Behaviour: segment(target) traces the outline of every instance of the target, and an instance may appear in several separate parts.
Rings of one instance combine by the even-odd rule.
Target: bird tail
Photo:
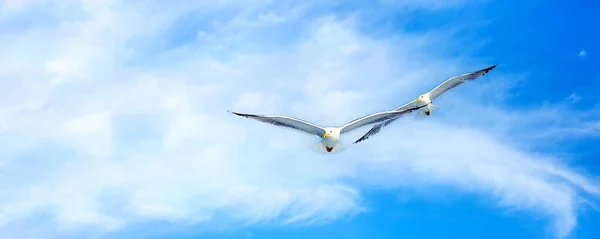
[[[430,106],[430,110],[433,114],[433,112],[437,112],[438,111],[440,107],[437,105],[431,104]]]
[[[419,112],[414,116],[416,120],[419,120],[427,118],[427,117],[432,115],[439,110],[440,107],[438,105],[430,104],[429,108],[428,106],[429,114],[430,115],[427,115],[426,110],[419,110]]]
[[[341,151],[345,149],[345,146],[343,144],[339,143],[337,144],[336,144],[332,151],[329,153],[336,153]]]
[[[310,149],[315,152],[318,153],[322,154],[326,154],[328,152],[325,150],[325,146],[322,142],[318,142],[309,145],[309,149]]]
[[[344,145],[340,143],[337,144],[333,146],[333,149],[329,152],[327,151],[326,146],[326,145],[321,142],[317,142],[317,143],[312,144],[308,147],[313,151],[319,153],[325,154],[336,153],[344,149],[345,149]]]

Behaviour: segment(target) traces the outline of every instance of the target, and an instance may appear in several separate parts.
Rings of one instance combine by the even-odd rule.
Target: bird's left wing
[[[368,132],[356,141],[353,143],[355,144],[359,142],[363,141],[376,134],[380,132],[381,128],[386,126],[390,124],[404,115],[412,112],[413,111],[426,106],[427,105],[423,105],[423,106],[407,109],[405,110],[405,114],[376,125],[371,128]]]
[[[376,113],[369,115],[363,117],[352,121],[341,127],[341,133],[346,133],[356,129],[367,125],[379,123],[390,120],[394,120],[403,115],[410,113],[414,110],[424,107],[425,105],[422,106],[403,110],[395,110],[387,111]],[[385,122],[388,124],[390,123]]]
[[[456,87],[461,85],[467,81],[471,81],[476,79],[486,74],[490,71],[496,67],[496,65],[480,70],[460,75],[452,77],[436,87],[429,92],[431,101],[439,97],[443,94],[452,89]]]
[[[416,100],[414,100],[412,101],[407,103],[399,107],[394,109],[396,111],[401,111],[406,110],[417,107],[418,103]]]
[[[376,125],[371,128],[368,132],[356,141],[353,143],[355,144],[359,142],[363,141],[376,134],[380,132],[381,128],[386,126],[390,124],[400,117],[399,117],[392,119]],[[409,111],[408,113],[410,113]]]
[[[393,122],[400,117],[398,117],[373,126],[368,132],[359,139],[353,143],[355,144],[359,142],[363,141],[367,139],[371,136],[378,133],[382,127],[384,127],[388,125]],[[402,111],[407,110],[408,112],[407,113],[413,112],[411,111],[415,109],[421,108],[422,107],[417,107],[418,103],[415,99],[412,101],[407,103],[399,107],[394,109],[394,111]]]
[[[247,114],[239,113],[228,111],[236,115],[252,119],[271,124],[278,126],[290,128],[301,131],[318,136],[322,138],[325,133],[325,129],[309,122],[287,116],[271,115],[263,115]]]

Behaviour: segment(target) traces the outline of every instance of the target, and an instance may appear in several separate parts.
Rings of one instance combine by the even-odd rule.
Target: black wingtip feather
[[[235,115],[243,117],[256,116],[251,114],[246,114],[234,112],[227,110],[229,112]]]
[[[361,137],[361,138],[354,142],[353,144],[355,144],[365,140],[369,138],[367,137]]]
[[[484,68],[485,73],[487,73],[496,67],[498,64],[496,64],[492,66],[485,69]]]

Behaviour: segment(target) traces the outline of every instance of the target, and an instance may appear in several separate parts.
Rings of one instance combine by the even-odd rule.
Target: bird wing
[[[476,79],[486,74],[490,71],[496,67],[496,65],[480,70],[460,75],[451,78],[439,85],[429,92],[431,101],[439,97],[446,92],[466,82],[467,81],[471,81]]]
[[[424,107],[425,105],[421,106],[404,110],[394,110],[381,112],[368,115],[352,121],[348,123],[341,127],[341,133],[346,133],[363,126],[379,123],[390,120],[395,119],[411,112],[414,110]]]
[[[367,139],[371,136],[378,133],[382,127],[384,127],[388,125],[393,122],[400,117],[383,122],[385,123],[378,124],[372,127],[368,132],[355,142],[353,143],[355,144],[359,142],[363,141]],[[411,111],[422,107],[417,107],[418,103],[416,100],[412,101],[394,109],[396,111],[402,111],[409,110],[407,113],[413,112]]]
[[[228,111],[234,114],[240,116],[247,118],[253,119],[278,126],[290,128],[294,129],[318,136],[322,138],[325,133],[325,129],[309,122],[287,116],[271,115],[265,115],[245,114]]]
[[[386,126],[393,122],[400,117],[393,119],[383,122],[385,123],[378,124],[374,126],[364,135],[356,141],[353,143],[355,144],[359,142],[363,141],[376,134],[380,132],[381,128]]]
[[[407,110],[412,108],[416,108],[418,103],[416,100],[414,100],[410,102],[403,105],[399,107],[394,109],[396,111],[400,111]]]
[[[390,124],[404,115],[410,113],[415,110],[419,109],[426,106],[427,105],[423,105],[423,106],[406,109],[402,112],[406,112],[405,113],[397,117],[376,125],[371,128],[368,132],[356,141],[353,143],[355,144],[359,142],[363,141],[376,134],[380,132],[381,128],[386,126]]]

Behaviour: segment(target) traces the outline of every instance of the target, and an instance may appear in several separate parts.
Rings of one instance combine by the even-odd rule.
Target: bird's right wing
[[[363,141],[376,134],[380,132],[381,128],[386,126],[390,124],[401,117],[413,111],[421,108],[426,106],[427,105],[423,105],[423,106],[406,109],[403,110],[404,114],[403,114],[398,117],[373,126],[368,132],[356,141],[353,143],[355,144],[359,142]]]
[[[378,133],[381,129],[381,128],[386,126],[398,119],[402,116],[392,119],[376,125],[374,126],[364,135],[361,138],[354,142],[354,144],[363,141],[367,139],[371,136]],[[422,107],[417,107],[418,103],[415,99],[412,101],[407,103],[399,107],[394,109],[396,111],[407,111],[407,113],[409,113],[416,108],[417,109]]]
[[[425,105],[418,107],[399,111],[397,110],[386,111],[372,114],[363,117],[352,121],[348,123],[341,127],[341,133],[347,133],[355,129],[368,125],[372,124],[383,123],[389,120],[392,120],[409,113],[417,109],[424,107]]]
[[[418,104],[419,103],[415,100],[412,101],[401,106],[393,110],[397,111],[401,111],[406,110],[413,108],[416,108]]]
[[[431,101],[439,97],[443,94],[452,89],[456,87],[461,85],[467,81],[471,81],[476,79],[486,74],[490,71],[496,67],[496,65],[480,70],[460,75],[452,77],[436,87],[429,92]]]
[[[253,119],[278,126],[290,128],[301,131],[318,136],[322,138],[326,131],[323,128],[309,122],[287,116],[271,115],[263,115],[247,114],[239,113],[228,111],[236,115],[247,118]]]

